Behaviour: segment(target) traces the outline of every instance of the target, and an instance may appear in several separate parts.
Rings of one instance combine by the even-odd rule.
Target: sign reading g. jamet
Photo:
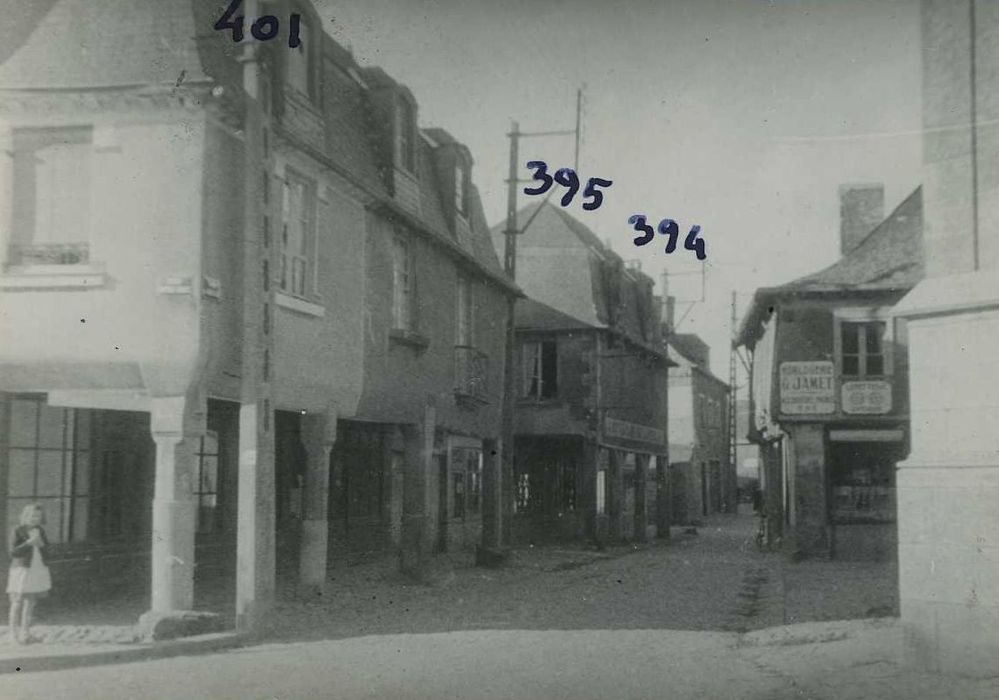
[[[834,369],[832,361],[806,361],[804,362],[783,362],[780,366],[780,413],[785,414],[827,414],[836,412]]]

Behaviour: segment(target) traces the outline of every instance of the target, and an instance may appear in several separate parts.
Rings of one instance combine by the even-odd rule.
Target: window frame
[[[522,376],[520,394],[520,399],[524,401],[544,402],[558,400],[559,396],[560,359],[558,350],[559,344],[557,339],[548,339],[526,340],[521,342],[521,360]],[[545,365],[544,345],[554,345],[553,351],[554,391],[546,395]],[[529,357],[529,350],[532,346],[537,348],[536,363],[536,368],[532,367],[535,363]]]
[[[855,308],[835,309],[834,314],[834,354],[836,370],[842,381],[861,381],[869,379],[890,378],[893,374],[893,347],[895,330],[889,307],[859,307]],[[869,355],[866,344],[867,328],[874,323],[884,324],[881,340],[882,373],[876,374],[867,372],[867,359]],[[844,353],[843,349],[844,327],[851,324],[858,324],[857,353],[848,353],[858,357],[857,374],[847,374],[844,370]]]
[[[316,180],[291,167],[286,166],[282,186],[282,227],[280,243],[280,274],[278,280],[278,290],[282,293],[298,299],[310,300],[317,298],[316,289],[317,247],[318,185]],[[303,195],[302,213],[296,218],[303,228],[302,241],[303,253],[289,253],[289,224],[293,221],[292,202],[292,186],[301,186]],[[295,284],[296,279],[295,275],[298,263],[302,263],[300,290]],[[289,259],[292,264],[289,272]]]
[[[96,495],[93,482],[94,478],[96,453],[93,444],[95,426],[92,412],[76,409],[49,405],[42,396],[14,394],[7,400],[9,424],[4,427],[9,437],[4,447],[7,454],[8,469],[3,477],[8,481],[4,489],[8,526],[26,504],[36,502],[46,505],[47,531],[50,541],[55,545],[70,545],[89,542],[95,539],[94,515]],[[32,453],[31,476],[32,486],[30,495],[12,495],[11,483],[15,451]],[[58,494],[39,494],[39,486],[42,454],[59,453]],[[33,419],[34,430],[30,445],[19,443],[14,431],[15,403],[35,403]],[[43,435],[43,411],[46,409],[62,412],[58,447],[48,443]],[[84,501],[82,522],[77,522],[77,509]],[[83,475],[79,466],[84,455],[88,466]],[[59,514],[52,513],[51,506],[53,500],[59,504]],[[84,419],[87,423],[86,431],[81,431],[81,424]],[[85,433],[85,444],[81,444],[81,432]],[[77,526],[82,526],[82,535],[76,532]]]
[[[41,127],[31,126],[15,126],[9,131],[11,159],[11,198],[8,225],[11,234],[5,245],[4,256],[5,267],[15,269],[57,266],[61,270],[67,267],[86,267],[90,265],[90,249],[92,241],[93,184],[95,168],[95,127],[92,123]],[[40,167],[43,163],[38,154],[46,149],[61,146],[79,146],[86,160],[83,166],[74,166],[72,179],[79,187],[76,196],[87,210],[73,214],[74,240],[39,242],[39,213]],[[58,226],[53,222],[53,231],[47,231],[49,238],[58,237]],[[50,189],[57,191],[64,189],[55,181]],[[49,254],[57,257],[48,258],[42,248],[52,248]],[[87,171],[80,176],[79,167]]]
[[[300,14],[299,34],[301,41],[300,45],[294,49],[288,49],[285,60],[284,83],[292,88],[296,93],[305,97],[314,102],[317,98],[317,89],[316,70],[317,54],[312,48],[313,23],[311,22],[309,14],[296,5],[292,5],[290,12]],[[305,66],[305,90],[292,79],[293,52],[297,52],[304,56]]]
[[[396,101],[394,142],[395,150],[395,163],[397,167],[415,176],[417,171],[417,154],[418,130],[416,126],[416,107],[405,97],[400,94]]]
[[[409,235],[401,231],[396,231],[392,237],[391,252],[392,285],[391,296],[391,330],[403,333],[416,333],[417,329],[415,314],[415,285],[414,242]]]
[[[455,183],[455,208],[457,213],[463,217],[467,217],[468,211],[468,175],[467,168],[463,162],[460,161],[455,164],[455,171],[454,175]]]
[[[456,283],[456,306],[455,311],[456,327],[455,346],[474,348],[475,338],[474,320],[475,316],[475,301],[470,277],[458,271]]]
[[[198,445],[195,452],[195,461],[196,479],[192,493],[197,506],[196,533],[200,535],[208,535],[218,533],[223,530],[222,516],[224,495],[222,485],[223,481],[221,447],[221,437],[218,431],[207,430],[205,435],[198,438]],[[204,491],[203,486],[204,481],[205,457],[213,457],[215,461],[215,472],[214,491]],[[211,527],[204,527],[203,516],[203,497],[211,497],[215,500],[209,507],[214,510]],[[206,439],[210,436],[214,437],[215,445],[215,452],[206,452]]]

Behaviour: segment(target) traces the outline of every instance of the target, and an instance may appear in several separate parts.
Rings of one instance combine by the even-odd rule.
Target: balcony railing
[[[85,264],[89,262],[89,243],[58,243],[56,244],[11,244],[9,248],[8,264],[17,266],[30,265],[68,265]]]
[[[471,346],[455,346],[454,350],[455,368],[455,395],[460,399],[471,400],[483,403],[488,403],[488,355]]]

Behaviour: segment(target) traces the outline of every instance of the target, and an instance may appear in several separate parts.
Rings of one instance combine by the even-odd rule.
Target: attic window
[[[416,124],[415,111],[407,99],[401,98],[398,101],[396,124],[396,164],[409,172],[415,172]]]
[[[467,212],[467,174],[463,165],[459,164],[455,168],[455,207],[458,212],[464,214]]]

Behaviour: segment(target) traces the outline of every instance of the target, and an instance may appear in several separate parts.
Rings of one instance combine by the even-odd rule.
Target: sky
[[[736,292],[740,319],[755,288],[783,283],[833,264],[839,254],[839,185],[849,183],[884,183],[887,214],[919,184],[921,157],[919,0],[546,0],[318,0],[327,31],[352,50],[361,65],[377,65],[411,89],[419,104],[419,125],[443,127],[469,147],[475,160],[473,174],[491,226],[505,217],[510,124],[515,119],[523,132],[574,128],[577,89],[584,88],[579,176],[611,179],[602,208],[585,212],[578,197],[567,208],[626,260],[636,260],[656,281],[667,270],[670,292],[677,297],[678,332],[696,332],[710,344],[712,370],[727,380],[732,292]],[[628,217],[641,212],[654,224],[663,218],[674,218],[684,232],[697,223],[708,247],[703,267],[689,250],[666,255],[660,242],[635,248]],[[520,177],[530,178],[527,160],[545,160],[554,169],[574,164],[574,139],[559,136],[522,139]],[[520,193],[519,208],[538,199]]]

